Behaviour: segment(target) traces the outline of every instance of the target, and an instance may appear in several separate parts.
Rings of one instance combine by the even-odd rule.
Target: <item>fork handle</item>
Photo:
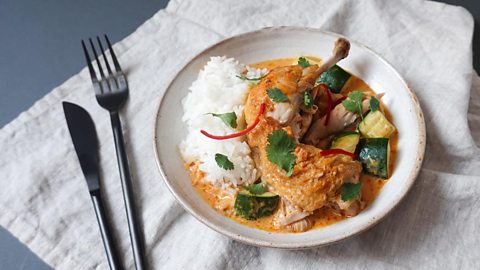
[[[118,112],[115,111],[110,113],[111,122],[113,133],[120,176],[128,224],[135,266],[136,270],[144,270],[143,244],[141,230],[137,217],[134,202],[132,182],[124,142],[122,128]]]

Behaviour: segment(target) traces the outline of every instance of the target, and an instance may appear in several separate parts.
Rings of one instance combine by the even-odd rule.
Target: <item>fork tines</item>
[[[109,39],[107,35],[104,35],[104,38],[111,56],[113,64],[115,71],[113,72],[106,55],[101,39],[97,35],[96,39],[99,48],[103,56],[106,72],[102,67],[102,65],[98,58],[98,54],[93,42],[91,38],[89,38],[90,47],[97,65],[100,74],[100,78],[98,77],[92,64],[92,61],[86,45],[84,41],[81,41],[85,57],[91,78],[94,85],[98,84],[98,90],[96,86],[95,88],[96,94],[102,94],[108,90],[115,91],[114,87],[118,89],[118,82],[116,78],[119,74],[123,75],[120,65],[115,54],[113,50]]]

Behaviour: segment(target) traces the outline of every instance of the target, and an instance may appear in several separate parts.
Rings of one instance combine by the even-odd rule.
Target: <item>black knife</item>
[[[101,197],[100,190],[98,167],[98,144],[96,132],[94,124],[88,112],[81,107],[73,103],[63,102],[63,108],[68,127],[80,165],[86,180],[97,218],[110,269],[121,269],[116,250],[114,245],[112,231],[107,221],[106,216]]]

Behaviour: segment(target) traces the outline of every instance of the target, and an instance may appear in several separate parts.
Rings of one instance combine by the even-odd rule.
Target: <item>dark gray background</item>
[[[128,35],[160,9],[165,7],[169,0],[86,0],[78,1],[30,0],[0,0],[0,61],[0,128],[13,119],[21,112],[27,109],[37,100],[67,79],[78,72],[84,65],[84,60],[80,48],[80,39],[98,35],[107,32],[114,43]],[[51,269],[28,249],[0,226],[0,270],[7,269]],[[476,18],[474,41],[474,65],[476,70],[480,72],[480,45],[479,41],[480,31],[480,0],[444,0],[443,2],[465,6]]]

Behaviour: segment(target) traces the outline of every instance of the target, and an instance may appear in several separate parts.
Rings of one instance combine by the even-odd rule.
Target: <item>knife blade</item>
[[[67,102],[63,102],[63,107],[68,127],[77,156],[83,173],[87,182],[87,185],[91,193],[99,190],[98,163],[98,142],[95,127],[93,121],[88,112],[81,107],[75,104]]]
[[[88,112],[81,107],[75,104],[67,102],[62,102],[65,116],[69,132],[83,173],[85,177],[99,225],[102,238],[108,262],[111,269],[121,269],[113,238],[112,231],[107,220],[103,204],[101,199],[100,186],[100,180],[98,170],[98,141],[94,123]]]

